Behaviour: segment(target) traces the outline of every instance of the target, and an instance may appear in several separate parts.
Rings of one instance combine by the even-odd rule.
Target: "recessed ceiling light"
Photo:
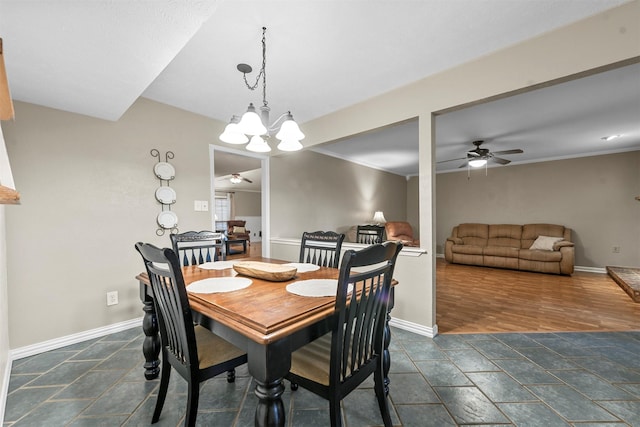
[[[621,136],[620,134],[616,135],[612,135],[603,137],[601,139],[605,141],[610,141],[617,138]]]

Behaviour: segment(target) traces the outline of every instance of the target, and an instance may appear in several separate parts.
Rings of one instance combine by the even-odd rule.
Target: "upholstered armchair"
[[[245,228],[246,220],[229,220],[227,223],[227,236],[228,240],[246,240],[250,245],[250,231]]]
[[[410,246],[417,247],[421,245],[419,239],[414,239],[413,234],[413,229],[411,225],[407,222],[401,221],[388,221],[385,225],[386,236],[387,240],[398,240],[402,242],[406,246]]]

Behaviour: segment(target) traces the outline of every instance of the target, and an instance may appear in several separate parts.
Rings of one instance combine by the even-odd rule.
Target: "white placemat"
[[[199,268],[210,270],[220,270],[232,268],[235,262],[236,261],[216,261],[214,262],[208,262],[198,265]]]
[[[302,273],[314,271],[319,270],[320,266],[310,263],[297,263],[293,262],[295,263],[291,263],[283,264],[284,265],[294,267],[296,268],[298,273]]]
[[[338,282],[336,279],[310,279],[308,280],[303,280],[294,282],[286,286],[286,290],[291,293],[301,296],[312,297],[323,297],[334,296],[336,295]],[[352,291],[354,285],[350,284],[348,286],[348,292]]]
[[[215,278],[209,278],[193,282],[187,286],[187,291],[198,293],[209,293],[230,292],[248,287],[252,284],[252,279],[241,277],[217,277]]]

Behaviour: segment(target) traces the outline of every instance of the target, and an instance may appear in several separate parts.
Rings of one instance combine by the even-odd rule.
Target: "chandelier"
[[[290,111],[283,114],[273,123],[269,125],[269,116],[270,108],[266,99],[266,27],[262,27],[262,66],[254,84],[250,85],[245,75],[252,72],[252,67],[247,64],[238,64],[237,69],[242,73],[245,84],[251,90],[255,90],[258,86],[262,77],[262,86],[263,104],[260,108],[260,116],[256,111],[255,106],[251,102],[241,118],[234,114],[219,138],[223,142],[231,144],[241,144],[250,143],[246,146],[246,150],[257,152],[270,152],[271,148],[267,141],[272,133],[276,132],[275,136],[280,142],[276,148],[283,151],[296,151],[304,148],[300,142],[305,136],[300,130]]]

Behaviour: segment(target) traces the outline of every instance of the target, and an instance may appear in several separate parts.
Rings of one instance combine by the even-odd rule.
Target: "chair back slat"
[[[219,232],[205,231],[196,232],[194,231],[189,231],[184,233],[170,235],[173,250],[178,254],[178,258],[182,260],[183,266],[196,265],[218,260],[218,252],[223,260],[227,258],[224,249],[224,242],[225,238],[224,234]]]
[[[355,373],[367,369],[371,370],[375,368],[369,365],[376,363],[383,349],[383,336],[392,277],[397,257],[402,247],[400,242],[387,242],[383,244],[376,244],[359,251],[350,250],[346,251],[341,264],[336,301],[336,310],[338,314],[337,330],[333,331],[332,340],[330,376],[341,384],[346,381]],[[353,291],[348,293],[348,283],[353,284]],[[357,271],[351,269],[357,266]]]
[[[384,231],[385,231],[383,226],[371,225],[358,225],[357,230],[356,239],[357,243],[365,244],[370,245],[380,243],[382,243],[383,239]]]
[[[166,347],[168,354],[181,364],[187,369],[198,367],[198,358],[192,317],[181,269],[179,264],[179,260],[174,251],[168,248],[161,249],[149,244],[137,243],[136,248],[143,258],[152,288],[153,298],[157,313],[162,345]]]
[[[304,232],[302,236],[299,261],[305,263],[311,263],[319,266],[337,268],[338,266],[342,243],[346,235],[337,233],[330,231],[316,231],[314,232]]]

